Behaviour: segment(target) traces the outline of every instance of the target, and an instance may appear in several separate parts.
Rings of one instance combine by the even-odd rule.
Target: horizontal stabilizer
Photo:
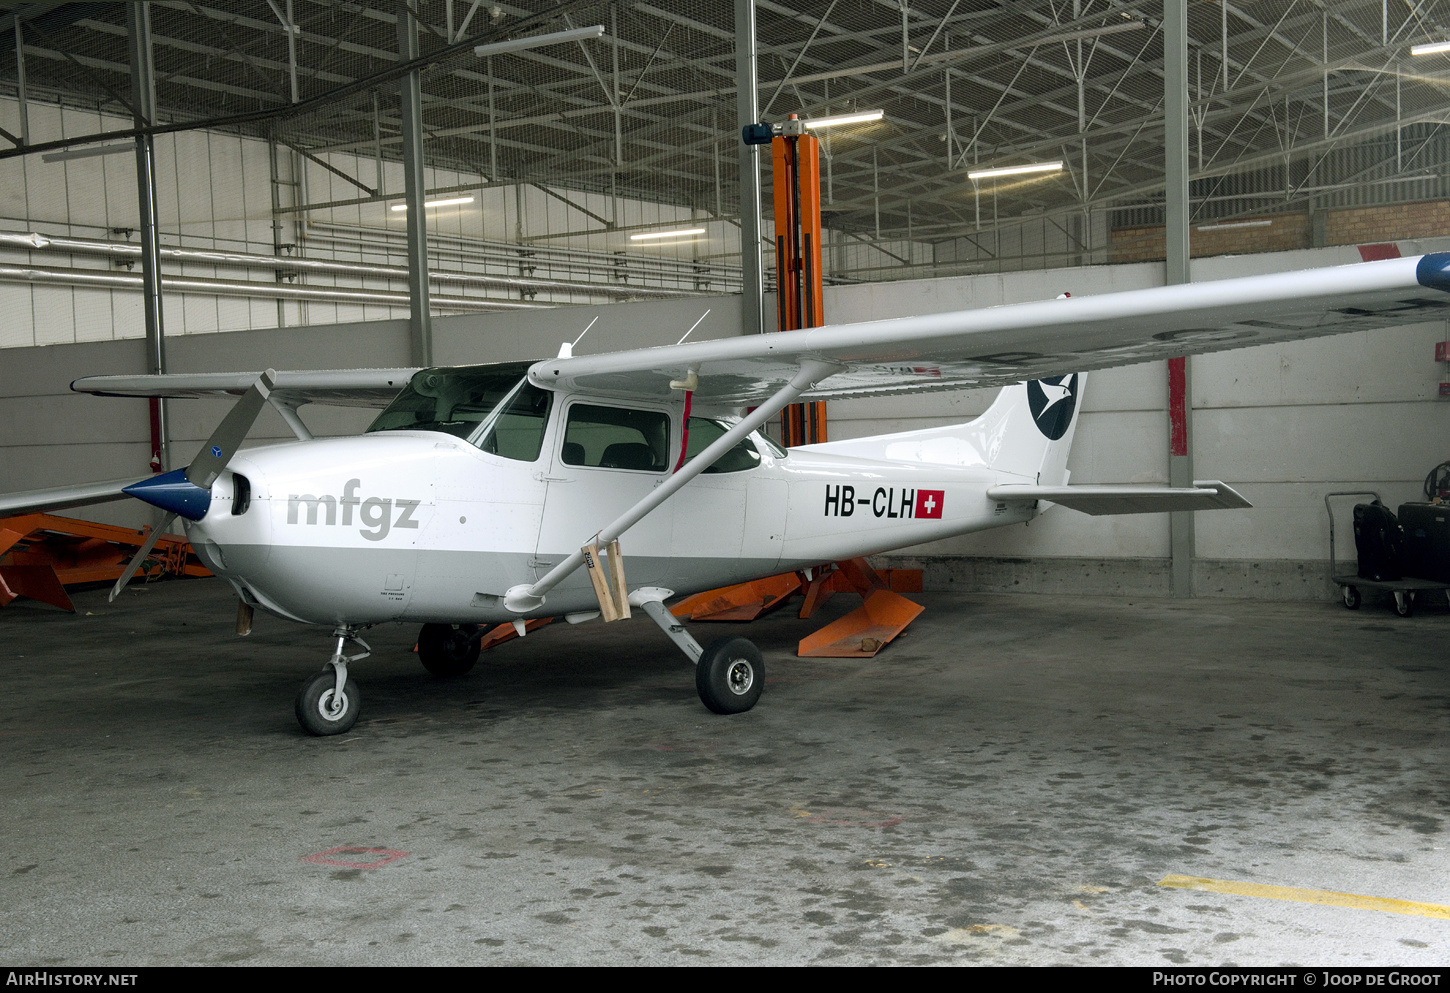
[[[1047,501],[1092,515],[1109,515],[1248,508],[1252,506],[1242,495],[1221,481],[1195,480],[1192,487],[1152,487],[1121,485],[1040,486],[1007,484],[990,487],[986,493],[990,499],[1009,502],[1032,501]]]
[[[123,488],[136,482],[135,477],[122,480],[79,484],[0,495],[0,517],[50,510],[72,508],[125,499],[127,495],[122,492]]]

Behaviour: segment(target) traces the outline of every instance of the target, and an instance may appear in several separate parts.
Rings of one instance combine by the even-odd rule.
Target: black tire
[[[343,705],[340,713],[334,716],[330,710],[335,688],[335,670],[330,664],[304,683],[296,699],[295,710],[298,721],[308,733],[317,736],[337,735],[349,731],[357,720],[361,707],[361,695],[356,681],[349,676],[345,683],[343,691]]]
[[[447,678],[460,677],[472,670],[480,655],[479,640],[472,638],[478,628],[473,625],[426,624],[421,629],[418,640],[418,656],[425,669],[436,676]]]
[[[1398,616],[1407,618],[1412,616],[1414,608],[1413,598],[1413,594],[1407,591],[1402,594],[1396,595],[1394,599],[1394,607],[1395,611]]]
[[[754,644],[745,638],[729,637],[715,641],[706,648],[696,667],[696,685],[701,700],[708,709],[717,714],[733,714],[748,711],[756,704],[764,688],[765,674],[762,654]]]
[[[1343,601],[1345,608],[1353,610],[1358,609],[1361,603],[1361,596],[1357,587],[1351,586],[1345,586],[1342,591]]]

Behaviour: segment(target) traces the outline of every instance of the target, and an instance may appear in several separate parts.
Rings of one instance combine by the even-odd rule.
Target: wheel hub
[[[318,698],[318,711],[323,718],[330,721],[334,721],[340,719],[346,711],[348,706],[348,699],[345,691],[339,694],[333,689],[329,689]]]
[[[754,681],[754,672],[753,667],[747,659],[737,659],[732,661],[728,669],[727,684],[729,691],[736,695],[745,695],[750,689]]]

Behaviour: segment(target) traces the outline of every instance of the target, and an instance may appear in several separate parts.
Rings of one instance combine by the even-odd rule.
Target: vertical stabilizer
[[[1004,388],[994,403],[981,417],[965,426],[984,438],[992,438],[995,442],[985,454],[990,467],[1021,478],[1024,482],[1042,485],[1063,485],[1066,481],[1066,465],[1077,422],[1086,375],[1076,374],[1031,381]]]

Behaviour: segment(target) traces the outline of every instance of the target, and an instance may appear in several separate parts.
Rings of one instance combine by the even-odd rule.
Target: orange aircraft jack
[[[45,514],[33,514],[0,519],[0,606],[5,606],[21,595],[74,613],[75,608],[64,587],[87,583],[112,582],[120,577],[133,552],[145,542],[149,529],[134,529]],[[210,576],[210,572],[196,560],[184,535],[162,535],[140,573],[150,579],[163,575]]]

